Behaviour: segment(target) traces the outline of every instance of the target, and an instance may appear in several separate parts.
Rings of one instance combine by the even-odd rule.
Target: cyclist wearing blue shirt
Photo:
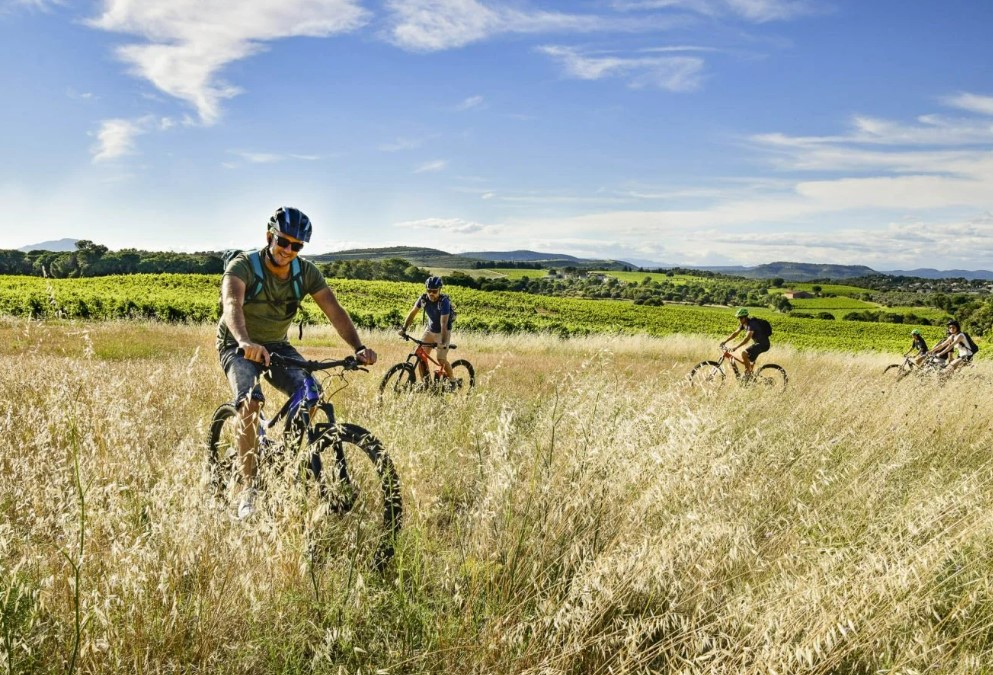
[[[443,369],[447,377],[452,378],[453,374],[452,368],[447,358],[450,340],[450,321],[452,310],[449,296],[441,293],[443,282],[439,276],[430,276],[425,283],[425,292],[417,300],[408,314],[399,332],[400,336],[405,336],[407,330],[414,320],[419,312],[423,309],[428,320],[429,324],[422,338],[423,341],[437,346],[436,359]],[[427,377],[427,366],[420,359],[417,364],[422,378]],[[433,347],[425,345],[424,349],[429,353]]]
[[[736,346],[729,350],[733,352],[744,345],[751,339],[754,343],[741,353],[741,359],[745,367],[746,374],[752,375],[754,364],[759,354],[766,352],[770,349],[770,337],[762,324],[749,316],[747,308],[739,308],[735,315],[739,320],[739,328],[724,340],[719,346],[723,349],[728,341],[729,342],[741,333],[745,333],[744,339]]]

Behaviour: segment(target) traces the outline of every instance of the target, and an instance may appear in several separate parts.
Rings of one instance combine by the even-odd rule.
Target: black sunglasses
[[[273,232],[276,244],[282,248],[290,248],[292,251],[297,252],[301,251],[304,246],[304,242],[293,242],[286,238]]]

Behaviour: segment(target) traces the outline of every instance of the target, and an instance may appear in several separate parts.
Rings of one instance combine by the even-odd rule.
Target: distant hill
[[[383,260],[393,258],[402,258],[415,265],[425,267],[471,268],[477,260],[463,255],[455,255],[436,249],[421,247],[398,246],[390,247],[346,250],[311,256],[306,257],[313,262],[331,262],[339,260]]]
[[[563,254],[545,253],[523,250],[502,252],[496,251],[471,252],[452,254],[436,249],[419,247],[398,246],[380,248],[352,249],[307,257],[314,262],[331,262],[337,260],[382,260],[390,258],[402,258],[420,267],[440,267],[460,269],[472,269],[477,261],[537,262],[549,267],[581,266],[592,269],[618,270],[637,266],[622,261],[585,259]]]
[[[724,274],[761,279],[780,278],[790,281],[808,281],[816,279],[850,279],[879,273],[871,268],[860,265],[841,265],[789,262],[775,262],[751,267],[734,266],[706,267],[699,268]]]
[[[540,252],[528,250],[515,250],[513,251],[488,251],[466,252],[459,254],[464,257],[492,262],[497,261],[539,263],[549,267],[581,266],[592,269],[618,270],[637,267],[639,266],[625,261],[581,258],[565,254]]]
[[[16,250],[27,252],[38,250],[51,251],[55,252],[72,251],[76,250],[76,242],[81,240],[66,238],[62,239],[42,242],[25,246]]]
[[[491,261],[536,262],[542,262],[550,260],[563,261],[572,264],[576,264],[583,261],[579,258],[564,254],[557,254],[537,252],[528,250],[516,250],[512,251],[494,252],[495,251],[467,252],[460,254],[466,257],[482,260]]]
[[[993,271],[985,270],[977,270],[973,271],[956,269],[950,270],[939,270],[931,268],[920,268],[906,271],[902,270],[894,270],[882,272],[885,274],[895,276],[901,276],[931,279],[962,278],[968,280],[980,279],[983,280],[993,280]]]

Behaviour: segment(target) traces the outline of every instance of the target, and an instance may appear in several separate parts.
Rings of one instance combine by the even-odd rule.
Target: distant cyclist
[[[425,282],[425,292],[420,295],[409,312],[399,333],[402,337],[407,335],[407,330],[422,309],[430,322],[421,340],[430,344],[423,347],[428,353],[437,345],[436,359],[448,378],[453,378],[453,371],[447,357],[450,341],[450,324],[453,310],[449,296],[441,292],[443,283],[439,276],[431,276]],[[428,374],[426,364],[420,360],[417,365],[422,378],[426,378]]]
[[[912,357],[913,362],[919,367],[924,360],[928,356],[929,350],[928,346],[922,335],[920,330],[915,328],[911,330],[912,340],[911,348],[905,353],[905,357],[917,351],[917,356]]]
[[[739,308],[735,314],[739,321],[739,328],[719,344],[722,349],[726,348],[726,344],[740,334],[744,333],[744,337],[740,343],[728,351],[733,352],[750,341],[754,343],[741,353],[741,359],[744,364],[746,373],[749,377],[753,371],[754,364],[759,354],[766,352],[770,349],[770,328],[767,320],[750,317],[747,308]]]
[[[970,362],[973,356],[973,350],[968,336],[962,332],[958,321],[952,320],[947,325],[949,335],[931,350],[936,356],[941,357],[946,354],[951,354],[952,349],[957,349],[957,355],[948,362],[943,371],[950,374]]]
[[[244,483],[237,516],[243,518],[253,514],[256,491],[253,483],[257,472],[256,433],[258,415],[265,399],[259,383],[259,376],[270,363],[270,354],[275,353],[300,359],[300,354],[288,343],[287,330],[303,297],[310,295],[329,320],[339,335],[355,352],[356,357],[361,363],[372,364],[376,362],[376,353],[363,345],[352,321],[314,264],[297,256],[312,235],[312,224],[308,217],[296,208],[282,207],[269,219],[266,232],[267,245],[263,249],[240,253],[228,263],[221,281],[222,315],[218,324],[216,343],[221,363],[235,397],[235,404],[239,412],[239,454]],[[266,375],[274,387],[291,396],[304,380],[306,374],[301,368],[272,368]]]

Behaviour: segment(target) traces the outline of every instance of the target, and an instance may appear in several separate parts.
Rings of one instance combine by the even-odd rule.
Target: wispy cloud
[[[254,164],[264,164],[295,160],[296,161],[317,161],[322,158],[317,155],[257,152],[245,151],[231,151],[231,153],[239,157],[246,162]]]
[[[417,174],[431,172],[437,172],[446,168],[448,164],[448,160],[439,159],[424,163],[414,169],[413,173]]]
[[[492,230],[493,226],[484,225],[480,223],[459,218],[428,218],[414,221],[406,221],[395,223],[395,227],[407,229],[430,230],[461,234],[466,234],[482,232],[488,230]]]
[[[729,16],[737,16],[753,22],[759,23],[777,20],[786,20],[826,10],[823,4],[806,0],[614,0],[612,6],[621,11],[650,10],[680,10],[692,12],[712,17]]]
[[[379,147],[380,150],[384,152],[396,152],[414,149],[421,147],[424,143],[424,139],[418,138],[398,138],[391,142],[382,143]]]
[[[0,14],[13,11],[26,9],[33,10],[48,10],[58,6],[66,5],[66,0],[0,0]]]
[[[456,110],[460,111],[464,111],[480,107],[484,102],[484,96],[476,95],[465,99],[456,106]]]
[[[672,20],[661,16],[649,19],[607,15],[575,14],[514,8],[493,2],[486,4],[477,0],[389,0],[386,5],[390,15],[387,39],[402,48],[414,51],[435,51],[460,47],[498,35],[509,33],[585,33],[613,31],[641,32],[671,26]]]
[[[577,48],[562,46],[541,46],[538,50],[559,62],[568,76],[586,80],[597,80],[605,78],[621,78],[626,80],[631,87],[655,87],[675,92],[693,91],[700,87],[704,61],[696,56],[620,56],[612,54],[585,54]]]
[[[984,96],[968,93],[962,93],[957,95],[947,97],[943,100],[946,105],[976,113],[993,116],[993,97],[989,96]]]
[[[241,93],[239,87],[220,80],[219,73],[228,64],[248,57],[265,48],[265,43],[284,38],[300,36],[322,37],[354,30],[365,22],[368,15],[357,0],[265,0],[171,0],[167,3],[138,0],[103,0],[103,13],[88,23],[95,28],[137,36],[144,41],[119,47],[116,52],[119,58],[130,65],[133,75],[149,80],[158,90],[194,106],[203,124],[213,124],[220,118],[222,101]]]

